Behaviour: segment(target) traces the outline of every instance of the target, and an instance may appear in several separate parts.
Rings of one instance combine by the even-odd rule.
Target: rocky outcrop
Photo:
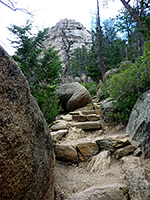
[[[69,43],[71,43],[70,56],[72,51],[72,50],[77,48],[80,47],[81,49],[82,45],[86,45],[87,49],[88,48],[91,46],[92,40],[91,33],[80,23],[70,19],[62,19],[53,27],[49,29],[49,33],[48,31],[49,36],[45,42],[46,49],[47,48],[53,46],[54,46],[56,50],[59,50],[59,55],[60,55],[62,60],[65,60],[65,45],[67,45],[66,42]]]
[[[145,157],[150,157],[150,90],[149,90],[146,92],[140,97],[139,98],[136,103],[132,110],[127,127],[126,131],[130,136],[130,138],[136,142],[136,143],[141,149]]]
[[[63,84],[59,89],[57,92],[58,94],[58,98],[60,99],[60,103],[64,109],[68,111],[72,111],[78,108],[80,108],[84,106],[88,103],[92,101],[91,95],[90,94],[87,89],[80,84],[76,82],[68,84]]]
[[[0,150],[1,154],[0,167],[1,174],[0,179],[1,184],[0,188],[1,192],[1,200],[9,199],[14,200],[21,199],[28,200],[26,199],[39,200],[53,199],[53,176],[54,172],[53,170],[54,164],[52,143],[48,127],[39,108],[31,95],[28,85],[23,74],[11,57],[6,53],[2,47],[0,47],[0,81],[1,79],[0,88],[0,139]]]

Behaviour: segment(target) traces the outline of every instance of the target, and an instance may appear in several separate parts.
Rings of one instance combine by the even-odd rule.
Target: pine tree
[[[36,99],[48,123],[52,122],[53,118],[58,114],[59,110],[58,101],[56,93],[57,85],[59,77],[59,73],[61,69],[61,64],[60,59],[58,55],[58,51],[55,51],[53,47],[46,50],[45,51],[43,43],[47,37],[47,29],[44,29],[44,31],[40,31],[36,34],[32,34],[32,22],[27,21],[26,25],[20,27],[13,24],[9,30],[16,36],[17,40],[11,42],[16,50],[15,54],[13,57],[23,71],[28,81],[33,95]]]

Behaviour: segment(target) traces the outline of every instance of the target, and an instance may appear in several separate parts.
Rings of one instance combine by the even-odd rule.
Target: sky
[[[32,20],[34,21],[34,25],[37,26],[40,30],[43,28],[55,26],[56,23],[62,19],[68,18],[69,19],[74,19],[79,22],[90,31],[92,15],[93,16],[94,16],[96,12],[96,0],[16,0],[12,0],[12,2],[16,2],[16,7],[22,8],[26,8],[27,10],[32,11],[33,15]],[[15,12],[11,10],[5,6],[0,3],[0,45],[2,45],[5,50],[11,55],[13,54],[14,50],[11,46],[10,41],[9,43],[8,39],[13,39],[12,35],[11,35],[9,29],[8,31],[7,27],[10,27],[11,24],[14,24],[20,26],[25,24],[26,20],[31,18],[30,16],[20,11]],[[118,0],[113,1],[115,2],[111,1],[109,3],[108,8],[103,8],[103,7],[100,3],[100,13],[101,19],[102,21],[109,18],[110,17],[114,17],[116,16],[118,12],[117,12],[122,6],[121,2]],[[3,2],[7,3],[9,1],[7,0],[3,0]],[[102,2],[102,0],[99,1]]]

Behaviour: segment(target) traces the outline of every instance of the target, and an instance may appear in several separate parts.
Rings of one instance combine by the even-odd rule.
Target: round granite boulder
[[[60,103],[65,110],[70,112],[71,111],[76,110],[74,109],[80,108],[84,106],[88,103],[92,101],[92,98],[90,94],[86,88],[79,83],[77,82],[72,82],[74,83],[64,84],[59,88],[58,92],[58,96],[60,100]]]

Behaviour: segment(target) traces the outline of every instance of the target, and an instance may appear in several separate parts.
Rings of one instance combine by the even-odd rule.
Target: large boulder
[[[39,108],[31,94],[25,78],[21,71],[13,60],[4,50],[0,45],[0,116],[0,150],[1,154],[0,159],[0,170],[1,174],[0,179],[1,200],[9,199],[14,200],[25,199],[40,200],[53,199],[53,184],[54,162],[52,142],[47,125]]]
[[[114,69],[111,69],[105,72],[105,80],[109,79],[111,76],[117,73],[119,73],[119,68],[117,69],[118,68]]]
[[[136,143],[141,149],[145,157],[150,157],[150,90],[148,90],[140,97],[138,99],[135,105],[132,110],[127,127],[126,131],[130,136],[130,138],[136,142]]]
[[[72,111],[78,108],[80,108],[86,105],[87,103],[92,101],[91,95],[90,94],[86,88],[79,83],[78,82],[74,82],[69,84],[64,84],[59,88],[58,92],[58,96],[60,100],[60,102],[63,108],[68,111]]]
[[[147,174],[145,169],[142,167],[141,158],[132,156],[126,156],[128,157],[123,157],[122,160],[123,164],[122,168],[124,172],[126,179],[127,183],[128,181],[129,191],[129,195],[131,200],[150,200],[150,183],[148,180],[148,174]]]
[[[102,117],[105,122],[109,122],[113,120],[112,119],[111,114],[114,110],[113,100],[110,98],[108,98],[103,101],[101,107],[102,105]]]

